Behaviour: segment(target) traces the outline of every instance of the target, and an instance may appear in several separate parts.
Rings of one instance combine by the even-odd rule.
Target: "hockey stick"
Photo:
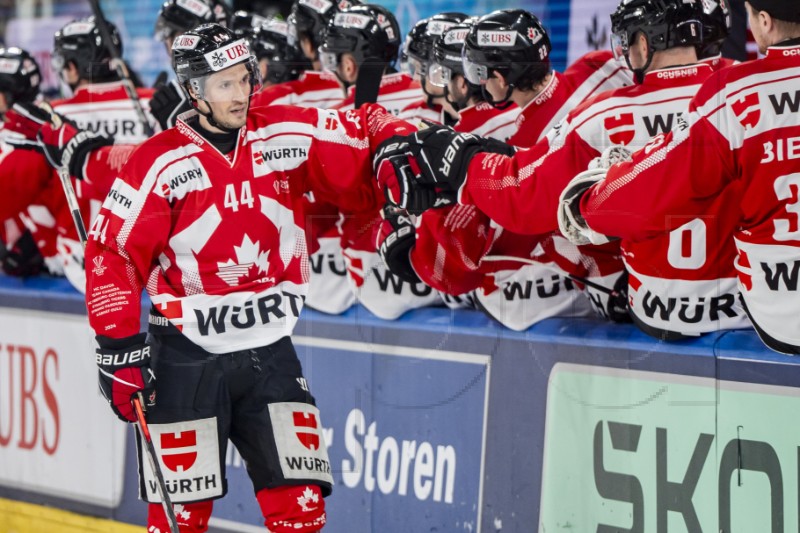
[[[359,109],[364,103],[376,103],[378,96],[382,78],[387,66],[386,62],[379,58],[373,57],[368,57],[360,64],[355,86],[354,103],[354,108]]]
[[[145,448],[149,463],[158,483],[158,487],[164,510],[170,525],[171,533],[179,533],[179,528],[170,497],[165,484],[163,474],[156,459],[156,454],[144,416],[142,396],[140,391],[132,402],[138,421],[136,425],[140,438],[145,444]],[[88,238],[86,229],[82,219],[77,198],[68,169],[63,164],[58,167],[57,171],[82,247],[85,249]],[[60,117],[48,104],[44,103],[39,106],[50,113],[50,121],[55,128],[61,127],[63,123]]]
[[[69,171],[65,165],[61,164],[57,167],[57,172],[77,233],[82,246],[85,250],[85,248],[88,237],[85,226],[83,222],[76,194],[70,176]],[[50,121],[54,128],[60,128],[63,124],[61,118],[48,103],[42,103],[38,106],[50,114]]]
[[[116,71],[122,82],[124,88],[144,129],[145,135],[150,138],[153,134],[153,130],[148,121],[127,67],[112,42],[111,35],[107,21],[104,16],[98,0],[89,0],[95,19],[95,23],[108,50],[112,58],[111,65]]]
[[[132,401],[138,422],[136,426],[139,432],[140,437],[143,442],[148,460],[151,468],[157,480],[158,487],[161,497],[164,510],[172,533],[180,533],[179,527],[166,486],[162,471],[156,459],[156,451],[145,418],[142,406],[143,402],[142,393],[139,391]]]
[[[582,277],[570,274],[564,272],[564,275],[568,278],[572,280],[585,285],[610,296],[618,296],[620,292],[606,287]],[[518,262],[531,265],[541,265],[542,263],[524,258],[515,256],[495,255],[490,255],[482,258],[481,261],[503,261]]]

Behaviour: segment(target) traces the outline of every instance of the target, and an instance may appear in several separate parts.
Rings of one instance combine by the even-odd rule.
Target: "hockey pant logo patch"
[[[314,405],[293,402],[269,404],[269,411],[282,472],[285,479],[298,479],[333,484],[326,444],[322,436],[322,428],[318,410]]]
[[[222,496],[224,486],[221,469],[216,417],[198,420],[167,424],[149,424],[149,428],[168,492],[174,503],[189,502]],[[157,486],[157,480],[147,461],[140,457],[140,494],[148,503],[160,503],[161,499]]]

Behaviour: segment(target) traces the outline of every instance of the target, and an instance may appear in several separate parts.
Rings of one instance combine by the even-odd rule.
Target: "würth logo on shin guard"
[[[302,444],[309,450],[318,450],[320,447],[320,437],[318,431],[318,422],[316,417],[313,413],[299,412],[295,411],[293,414],[293,419],[295,427],[295,434]]]
[[[166,467],[175,472],[187,472],[194,464],[198,455],[196,450],[197,442],[197,432],[192,430],[179,433],[165,433],[160,435],[160,441],[162,453],[161,459]],[[194,448],[194,450],[187,451],[186,448]],[[177,449],[181,449],[181,451],[172,451]]]

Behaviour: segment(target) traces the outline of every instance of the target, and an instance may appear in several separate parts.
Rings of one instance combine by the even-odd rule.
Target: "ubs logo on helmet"
[[[517,34],[515,31],[478,31],[477,37],[479,45],[484,46],[507,47],[511,47],[515,45]]]
[[[218,50],[205,54],[205,59],[214,71],[218,71],[229,66],[236,64],[250,57],[250,51],[245,39],[240,39]]]

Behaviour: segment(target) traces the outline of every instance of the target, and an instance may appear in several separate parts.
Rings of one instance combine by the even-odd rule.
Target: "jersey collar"
[[[766,54],[766,58],[771,59],[793,57],[800,59],[800,39],[792,39],[779,44],[768,47]]]
[[[707,78],[714,71],[710,64],[703,63],[696,63],[694,64],[663,68],[650,71],[645,74],[644,85],[657,86],[678,86],[698,84]]]

